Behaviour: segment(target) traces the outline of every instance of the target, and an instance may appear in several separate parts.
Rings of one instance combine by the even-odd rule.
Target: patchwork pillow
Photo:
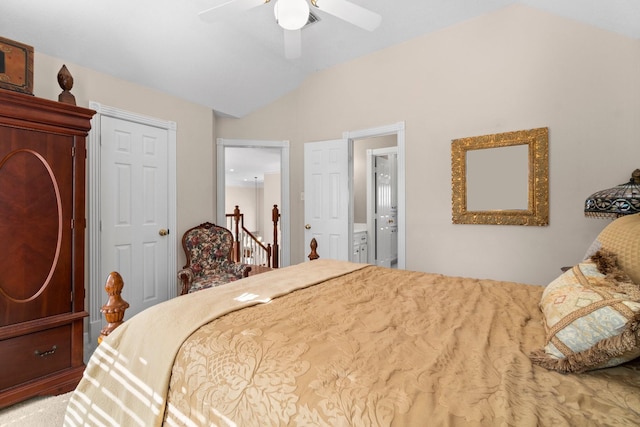
[[[634,284],[626,274],[617,267],[615,255],[605,250],[600,250],[590,259],[575,266],[561,275],[545,288],[539,305],[544,315],[546,334],[546,344],[544,348],[533,352],[530,356],[532,362],[540,366],[563,373],[580,372],[619,365],[640,356],[640,287]]]
[[[605,249],[614,253],[617,257],[617,261],[621,269],[624,270],[634,283],[640,286],[640,214],[634,214],[621,217],[608,224],[600,233],[587,251],[584,259],[587,259],[600,249]]]

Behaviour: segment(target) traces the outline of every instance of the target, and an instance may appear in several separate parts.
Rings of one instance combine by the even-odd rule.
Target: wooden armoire
[[[58,394],[74,389],[83,373],[83,323],[86,316],[84,276],[85,244],[85,183],[86,139],[94,111],[79,107],[6,90],[0,90],[0,408],[37,395]]]

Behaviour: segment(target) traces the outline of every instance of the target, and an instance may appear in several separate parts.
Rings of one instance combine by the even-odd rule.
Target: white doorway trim
[[[397,164],[398,194],[398,210],[397,214],[398,222],[398,269],[406,269],[406,194],[405,190],[406,186],[405,169],[405,122],[399,122],[394,124],[378,127],[360,130],[343,132],[343,138],[349,140],[351,145],[355,140],[395,134],[397,139],[397,147],[398,151]]]
[[[168,130],[168,184],[167,188],[168,206],[168,258],[167,262],[168,274],[167,290],[169,298],[174,297],[177,293],[177,256],[176,235],[177,231],[176,198],[176,148],[177,138],[176,131],[177,127],[175,122],[161,120],[107,106],[91,101],[88,107],[96,111],[91,123],[91,129],[88,136],[87,156],[88,160],[88,246],[89,267],[88,272],[88,298],[89,324],[98,325],[101,320],[100,308],[105,301],[104,284],[106,277],[100,277],[101,243],[100,223],[102,207],[101,202],[101,158],[100,149],[101,137],[100,133],[101,125],[101,118],[105,116]],[[85,335],[89,349],[95,348],[96,343],[88,342],[89,332],[93,335],[95,331],[88,331]]]
[[[217,176],[217,182],[216,186],[217,190],[216,205],[217,209],[217,220],[219,224],[226,224],[225,209],[225,147],[232,147],[255,148],[280,148],[281,182],[281,200],[280,213],[281,217],[280,224],[282,253],[281,251],[280,266],[282,267],[290,265],[290,253],[291,249],[290,228],[290,204],[289,163],[289,140],[277,141],[255,140],[231,139],[217,138],[216,170]]]

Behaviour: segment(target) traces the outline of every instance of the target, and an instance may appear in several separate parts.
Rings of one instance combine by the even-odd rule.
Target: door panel
[[[160,235],[160,230],[168,228],[168,169],[167,165],[168,141],[167,131],[156,127],[111,117],[103,117],[101,121],[101,174],[102,190],[101,194],[102,216],[101,220],[102,244],[101,277],[106,277],[112,271],[118,271],[126,284],[122,296],[131,305],[126,315],[130,317],[147,308],[168,299],[168,237]]]
[[[347,139],[306,143],[304,148],[305,204],[305,250],[308,251],[311,239],[315,238],[318,244],[318,252],[321,258],[335,259],[348,261],[350,248],[349,243],[349,205],[351,186],[349,179],[349,169],[351,156]]]

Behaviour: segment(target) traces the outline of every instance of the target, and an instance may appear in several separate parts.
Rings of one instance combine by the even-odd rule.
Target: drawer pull
[[[34,354],[41,357],[45,357],[54,354],[58,346],[54,345],[53,346],[50,350],[41,352],[42,351],[36,350],[35,350]]]

